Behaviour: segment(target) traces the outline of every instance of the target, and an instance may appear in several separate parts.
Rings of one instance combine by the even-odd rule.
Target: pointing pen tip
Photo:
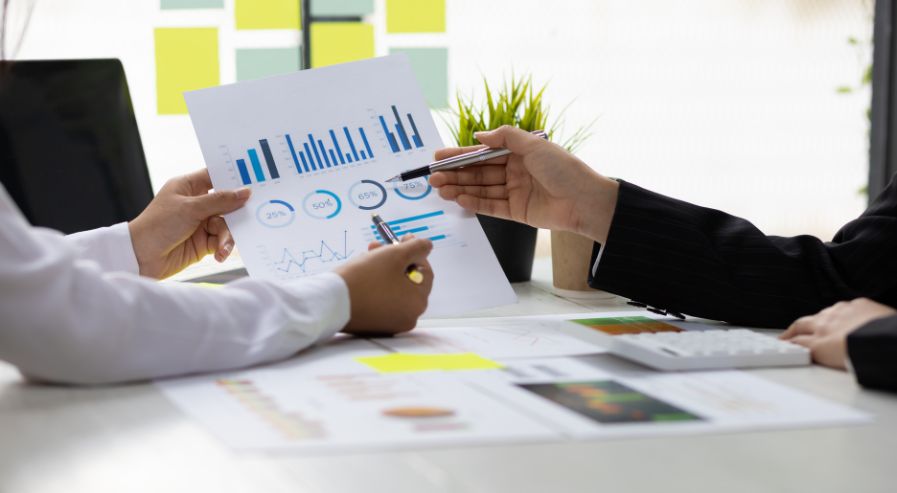
[[[386,180],[386,182],[396,182],[400,180],[400,176],[395,176]]]

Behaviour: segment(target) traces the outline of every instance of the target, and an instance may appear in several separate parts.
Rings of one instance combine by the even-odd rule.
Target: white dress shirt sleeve
[[[104,271],[111,272],[119,271],[124,272],[139,273],[139,266],[134,251],[128,224],[124,222],[113,226],[67,235],[66,239],[76,247],[78,258],[95,261]]]
[[[215,290],[185,284],[161,283],[134,275],[133,252],[114,258],[96,258],[109,248],[124,248],[126,227],[114,227],[89,238],[77,238],[74,242],[58,233],[29,226],[0,185],[0,359],[16,365],[24,375],[37,380],[84,384],[120,382],[234,368],[285,358],[310,345],[328,339],[349,321],[349,292],[341,277],[331,273],[286,283],[246,279]]]

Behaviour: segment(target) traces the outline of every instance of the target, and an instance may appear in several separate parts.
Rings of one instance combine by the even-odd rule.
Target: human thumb
[[[496,148],[504,147],[510,150],[516,154],[524,154],[534,145],[543,140],[537,136],[513,126],[504,125],[496,129],[489,131],[477,132],[474,137],[481,143],[489,147]]]

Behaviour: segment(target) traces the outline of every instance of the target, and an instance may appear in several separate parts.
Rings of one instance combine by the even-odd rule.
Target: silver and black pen
[[[389,244],[397,244],[401,242],[398,237],[387,223],[378,214],[372,214],[372,221],[383,242]],[[416,265],[412,264],[406,270],[406,275],[410,281],[416,284],[420,284],[423,282],[424,278],[423,274]]]
[[[422,167],[406,171],[385,181],[394,182],[406,181],[421,177],[428,176],[433,173],[439,171],[456,169],[484,162],[496,158],[508,155],[512,152],[505,148],[484,148],[479,150],[455,156],[434,162]],[[531,132],[533,134],[547,140],[549,135],[543,130],[536,130]]]

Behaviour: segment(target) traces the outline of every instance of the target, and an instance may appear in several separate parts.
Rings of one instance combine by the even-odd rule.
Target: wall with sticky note
[[[235,0],[235,25],[238,30],[290,29],[298,31],[300,24],[300,2],[293,0]]]
[[[871,35],[868,13],[857,0],[828,0],[824,2],[670,0],[569,0],[551,3],[533,0],[314,0],[311,11],[320,15],[359,15],[373,27],[373,56],[406,49],[430,104],[437,108],[459,90],[465,95],[481,95],[481,79],[499,82],[512,71],[534,74],[536,82],[550,82],[546,96],[556,112],[564,109],[569,130],[595,121],[594,136],[577,153],[605,173],[619,176],[672,195],[744,215],[770,234],[811,233],[824,238],[863,209],[864,198],[855,192],[865,181],[867,150],[865,110],[869,94],[836,95],[835,88],[855,81],[859,73],[856,49],[844,41],[849,37]],[[156,28],[218,29],[218,83],[228,83],[293,69],[284,51],[301,45],[299,3],[264,0],[40,0],[13,2],[13,14],[33,2],[34,11],[18,57],[31,59],[116,57],[123,61],[155,189],[168,179],[204,165],[188,116],[178,113],[177,86],[211,84],[214,60],[209,44],[183,47],[208,54],[194,60],[202,72],[179,74],[176,65],[184,61],[181,53],[157,52]],[[13,47],[24,20],[13,15],[7,42]],[[443,98],[443,80],[433,76],[445,67],[447,91]],[[423,58],[414,54],[437,49]],[[759,189],[765,200],[753,200]]]
[[[320,67],[370,58],[375,55],[373,26],[365,23],[340,23],[313,23],[311,27],[311,52],[312,68]]]
[[[224,8],[224,0],[160,0],[160,8],[164,10],[167,9],[197,9]]]
[[[157,97],[158,112],[163,115],[186,114],[187,108],[183,96],[183,92],[217,86],[220,82],[218,39],[218,28],[157,28],[154,33],[155,41]]]
[[[236,76],[238,82],[294,72],[300,69],[301,63],[301,50],[297,46],[284,48],[248,48],[236,50]]]
[[[386,0],[387,17],[386,22],[386,28],[389,33],[423,33],[446,32],[446,0]]]
[[[389,54],[403,53],[408,56],[415,75],[422,89],[429,106],[435,109],[447,108],[449,104],[448,50],[444,48],[391,48]]]
[[[297,0],[94,0],[82,2],[67,0],[40,0],[35,7],[20,54],[21,58],[120,58],[124,65],[154,187],[157,191],[168,179],[203,166],[203,159],[184,103],[183,92],[200,88],[278,75],[298,70],[302,63],[301,2]],[[402,11],[421,12],[413,3],[388,6],[384,0],[311,0],[311,12],[318,16],[359,18],[362,22],[342,23],[315,23],[312,34],[312,59],[315,67],[389,54],[396,47],[447,50],[445,32],[404,34],[397,38],[387,32],[387,12],[391,7],[393,18]],[[448,95],[445,66],[448,55],[444,52],[421,57],[422,52],[408,52],[433,108],[443,107]],[[8,39],[15,39],[17,26],[22,25],[13,8]],[[425,8],[444,24],[446,6],[440,11],[427,4]]]

